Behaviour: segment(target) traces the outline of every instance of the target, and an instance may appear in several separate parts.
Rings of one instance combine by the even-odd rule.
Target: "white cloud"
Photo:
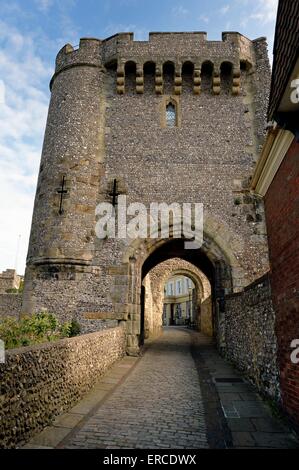
[[[49,9],[53,6],[53,0],[35,0],[35,2],[37,6],[38,9],[44,13],[47,13]]]
[[[227,14],[228,10],[229,12],[230,6],[231,5],[224,5],[221,9],[220,7],[219,13],[220,11],[220,14],[224,15]]]
[[[245,17],[240,21],[240,25],[242,29],[245,29],[247,27],[248,23],[248,18],[245,18]]]
[[[199,16],[199,20],[202,21],[207,24],[208,22],[209,24],[209,17],[203,14]]]
[[[145,29],[141,28],[134,24],[133,24],[111,23],[107,25],[103,31],[103,34],[107,37],[111,36],[117,33],[126,32],[133,32],[134,34],[134,40],[148,40],[148,33]]]
[[[270,23],[275,21],[276,17],[278,2],[278,0],[258,0],[257,6],[253,13],[250,16],[251,19],[256,20],[264,24]]]
[[[172,14],[177,17],[187,16],[189,14],[189,10],[187,9],[182,5],[177,5],[172,8]]]
[[[21,274],[24,269],[29,237],[34,196],[48,105],[48,93],[44,91],[53,70],[36,54],[33,38],[22,34],[16,29],[0,21],[1,36],[0,41],[0,74],[1,78],[0,87],[0,216],[0,270],[14,267],[18,235],[21,234],[18,269]],[[1,90],[5,90],[5,100],[1,98]]]
[[[3,81],[4,80],[0,80],[0,105],[3,104],[5,104],[5,85]]]

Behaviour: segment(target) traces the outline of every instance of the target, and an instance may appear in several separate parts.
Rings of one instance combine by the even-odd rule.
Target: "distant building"
[[[166,283],[164,292],[163,315],[163,326],[178,325],[194,325],[195,321],[194,314],[194,302],[195,286],[191,279],[185,276],[173,276]]]
[[[276,313],[276,332],[278,344],[278,359],[280,374],[282,405],[294,423],[299,427],[299,365],[292,363],[290,356],[292,351],[291,344],[293,340],[299,338],[299,142],[299,2],[291,0],[281,0],[279,4],[275,36],[273,71],[268,116],[271,126],[254,174],[252,182],[252,187],[256,193],[264,198],[268,236],[271,271],[271,283],[273,303]]]
[[[19,289],[22,279],[23,281],[23,276],[17,274],[15,270],[13,269],[8,269],[0,273],[0,293],[6,293],[8,290],[13,289]]]

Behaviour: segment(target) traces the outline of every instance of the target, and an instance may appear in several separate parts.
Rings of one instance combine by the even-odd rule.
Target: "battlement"
[[[223,63],[230,63],[233,75],[236,80],[240,73],[240,63],[245,62],[247,68],[254,68],[256,63],[256,47],[258,43],[264,43],[266,48],[265,38],[260,38],[252,41],[238,32],[223,32],[221,41],[208,40],[206,32],[150,32],[147,42],[134,40],[134,32],[122,32],[102,40],[94,38],[82,38],[78,47],[67,44],[57,54],[55,74],[51,82],[61,71],[74,66],[89,66],[98,67],[104,69],[113,67],[117,72],[118,81],[117,85],[119,94],[124,92],[124,80],[126,63],[135,63],[138,78],[143,75],[143,68],[146,63],[154,63],[157,77],[163,74],[163,65],[170,62],[174,64],[178,87],[182,68],[184,63],[189,62],[193,64],[194,72],[196,79],[194,85],[198,87],[201,68],[204,63],[212,64],[213,74],[216,78],[214,85],[218,88],[218,78]],[[138,91],[142,93],[142,82],[140,78]],[[156,88],[156,92],[161,93],[161,88]],[[199,93],[199,88],[194,88],[195,93]],[[156,85],[161,85],[159,78]],[[179,87],[175,90],[179,95]],[[235,95],[238,91],[234,89]]]

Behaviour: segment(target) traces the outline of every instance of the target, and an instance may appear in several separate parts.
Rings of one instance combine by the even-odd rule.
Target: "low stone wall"
[[[266,275],[247,287],[242,292],[230,295],[226,297],[225,311],[225,326],[226,356],[230,360],[255,384],[261,393],[279,401],[280,397],[279,374],[277,362],[277,342],[275,332],[275,315],[271,299],[271,293],[269,277]]]
[[[45,426],[50,424],[56,416],[68,410],[86,393],[114,362],[125,354],[125,332],[123,326],[119,326],[89,334],[45,344],[7,351],[5,364],[0,364],[1,401],[0,406],[0,448],[10,448],[19,446],[28,440]]]
[[[84,334],[91,333],[101,330],[116,327],[118,324],[118,320],[110,320],[88,319],[82,319],[81,317],[80,322],[80,334]]]
[[[13,317],[18,318],[21,312],[22,302],[22,294],[6,293],[0,293],[0,318],[3,317]]]

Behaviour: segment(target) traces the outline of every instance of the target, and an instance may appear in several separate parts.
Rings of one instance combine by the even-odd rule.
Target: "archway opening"
[[[226,95],[230,94],[232,90],[233,78],[233,64],[229,62],[223,62],[221,65],[220,69],[221,81],[221,93]]]
[[[193,82],[194,68],[194,64],[189,61],[185,61],[182,67],[182,86],[183,92],[189,93],[193,93]]]
[[[126,94],[135,94],[136,90],[136,63],[132,61],[128,61],[125,65],[125,88]]]
[[[218,341],[221,336],[219,314],[223,308],[224,294],[231,290],[231,280],[230,269],[224,260],[211,260],[203,248],[197,249],[185,249],[184,239],[169,239],[152,251],[143,263],[141,271],[141,283],[144,289],[143,294],[140,299],[140,314],[144,316],[140,321],[140,338],[143,339],[160,334],[163,326],[164,287],[167,280],[170,276],[183,276],[190,278],[195,288],[192,294],[194,302],[193,307],[193,317],[190,325],[210,336],[214,336]],[[174,310],[170,315],[175,325],[176,311],[176,307],[170,307]],[[143,343],[142,339],[139,344]]]
[[[174,88],[175,68],[174,63],[169,61],[163,64],[163,82],[164,94],[169,95],[173,94]]]
[[[155,90],[155,70],[156,66],[154,62],[149,61],[144,64],[144,93],[147,94],[153,94]]]
[[[212,81],[213,71],[214,67],[212,62],[208,61],[204,61],[202,65],[201,70],[201,90],[204,92],[210,92],[212,88]]]

